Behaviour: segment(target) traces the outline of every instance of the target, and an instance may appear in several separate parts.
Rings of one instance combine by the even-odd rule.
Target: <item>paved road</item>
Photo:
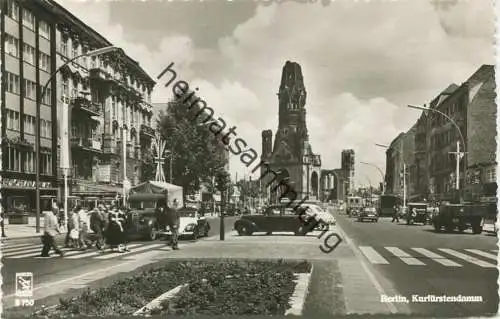
[[[342,214],[335,214],[339,225],[352,240],[365,262],[374,268],[376,276],[388,279],[400,295],[410,298],[409,306],[412,313],[437,316],[442,315],[477,315],[497,312],[498,305],[497,272],[497,248],[495,235],[485,232],[479,235],[452,233],[436,233],[430,225],[406,225],[403,220],[399,223],[391,223],[391,218],[381,218],[377,223],[367,222],[359,222]],[[481,296],[483,301],[478,303],[411,303],[412,295],[425,296],[429,294],[455,296]]]
[[[129,246],[132,252],[122,253],[99,252],[92,248],[87,251],[74,251],[68,250],[64,258],[60,258],[57,254],[52,253],[52,257],[44,258],[39,257],[41,249],[41,243],[40,238],[25,238],[23,239],[10,239],[2,243],[2,260],[4,267],[2,267],[3,285],[3,289],[4,295],[9,295],[15,293],[15,273],[24,272],[33,272],[34,286],[45,285],[49,283],[74,276],[93,272],[108,267],[125,263],[133,259],[136,260],[144,256],[144,258],[153,251],[161,251],[165,250],[166,243],[162,240],[156,241],[142,241],[132,242]],[[204,241],[213,241],[219,239],[220,229],[220,218],[209,219],[211,229],[208,237],[200,239],[199,242]],[[235,217],[225,217],[225,232],[231,231]],[[197,243],[187,240],[180,242],[179,246],[181,250],[185,247]],[[61,245],[63,241],[61,237],[58,241]],[[171,253],[171,251],[165,251],[165,255]]]

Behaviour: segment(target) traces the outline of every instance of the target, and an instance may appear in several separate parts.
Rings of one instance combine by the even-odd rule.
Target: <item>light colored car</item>
[[[319,206],[317,205],[313,205],[309,204],[308,203],[306,212],[307,214],[312,216],[316,216],[317,220],[318,220],[327,225],[336,225],[336,220],[334,216]]]
[[[200,237],[204,237],[208,236],[210,230],[210,226],[208,222],[204,216],[201,216],[196,208],[191,208],[188,207],[179,209],[180,219],[178,237],[186,237],[197,240]],[[164,235],[170,236],[172,234],[169,228]]]

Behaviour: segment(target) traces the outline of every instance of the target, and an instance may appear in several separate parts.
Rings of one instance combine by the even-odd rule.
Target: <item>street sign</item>
[[[16,273],[15,294],[16,297],[33,297],[33,273],[31,272],[22,272],[20,273]]]

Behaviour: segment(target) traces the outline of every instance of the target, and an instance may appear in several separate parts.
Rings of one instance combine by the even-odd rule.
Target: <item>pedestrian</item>
[[[95,243],[96,241],[96,248],[100,250],[104,247],[104,242],[103,233],[105,224],[104,209],[105,209],[103,205],[99,205],[91,212],[90,217],[90,228],[94,233],[96,238]]]
[[[129,218],[126,207],[122,205],[118,212],[118,219],[122,226],[121,243],[122,246],[124,251],[130,251],[128,247],[127,229]]]
[[[392,223],[396,221],[398,224],[399,222],[399,205],[395,205],[393,211],[393,218],[391,222],[392,222]]]
[[[171,232],[171,245],[172,249],[177,250],[179,249],[178,244],[178,230],[180,222],[180,218],[178,210],[178,200],[174,199],[171,206],[166,208],[166,222]]]
[[[90,246],[88,242],[88,233],[90,229],[89,224],[89,219],[87,211],[85,209],[81,208],[78,212],[78,220],[79,240],[78,238],[79,243],[79,247],[83,250],[85,250]]]
[[[118,208],[119,207],[115,205],[109,213],[108,216],[108,225],[106,235],[107,243],[112,250],[116,249],[120,252],[123,252],[124,236],[124,231],[125,231],[123,223],[122,224],[123,217]]]
[[[5,223],[4,212],[2,208],[2,211],[0,213],[0,222],[1,232],[1,236],[2,238],[6,238],[7,237],[5,233]]]
[[[64,252],[58,248],[55,239],[56,234],[61,233],[57,218],[53,210],[45,211],[44,222],[44,233],[42,237],[43,248],[40,257],[50,257],[49,253],[51,249],[52,249],[62,257],[64,256]]]

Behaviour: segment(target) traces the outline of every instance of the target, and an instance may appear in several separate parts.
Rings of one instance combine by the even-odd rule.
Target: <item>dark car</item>
[[[246,215],[242,215],[234,224],[234,230],[236,230],[240,236],[246,235],[249,236],[257,232],[264,232],[269,235],[273,232],[291,232],[297,235],[305,235],[303,232],[303,224],[294,209],[285,205],[273,205],[267,207],[262,214]]]
[[[130,206],[127,215],[126,232],[129,237],[139,237],[151,240],[156,240],[159,236],[160,226],[157,217],[157,206],[161,201],[165,201],[165,195],[144,193],[131,194],[128,201]]]
[[[360,222],[362,222],[365,220],[369,220],[373,222],[378,222],[379,216],[376,208],[374,207],[366,207],[362,209],[358,216],[358,219],[356,219]]]

